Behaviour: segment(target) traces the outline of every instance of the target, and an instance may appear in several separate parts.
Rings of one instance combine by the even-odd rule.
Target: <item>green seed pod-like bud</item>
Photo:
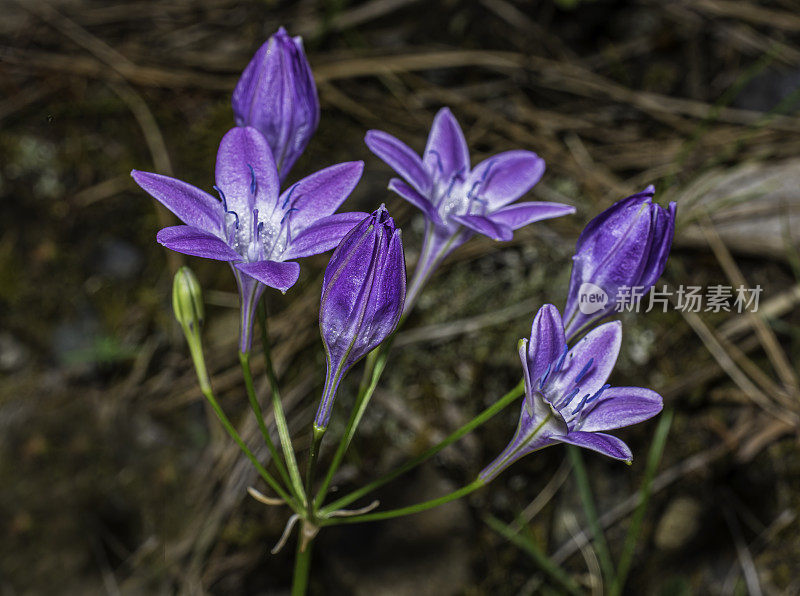
[[[172,299],[174,313],[177,320],[181,325],[186,333],[199,331],[204,319],[204,310],[201,287],[195,275],[189,267],[184,266],[177,271],[174,278]]]

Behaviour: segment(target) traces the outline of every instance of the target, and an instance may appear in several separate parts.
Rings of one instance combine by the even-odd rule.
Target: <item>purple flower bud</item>
[[[301,37],[290,37],[282,27],[261,46],[245,69],[231,97],[237,126],[251,126],[257,129],[265,136],[272,151],[282,181],[304,150],[318,125],[320,109],[314,79],[304,51]]]
[[[667,209],[653,203],[654,188],[650,186],[644,191],[617,202],[590,222],[579,237],[573,262],[569,293],[565,309],[566,333],[568,338],[573,337],[591,323],[606,317],[614,311],[622,288],[634,289],[636,297],[645,295],[662,274],[670,251],[674,233],[676,205],[673,201]]]
[[[400,230],[396,228],[384,205],[359,223],[344,237],[332,256],[324,276],[320,308],[320,328],[327,355],[327,376],[323,396],[315,418],[315,427],[325,429],[330,418],[333,400],[340,381],[351,366],[380,344],[393,333],[401,316],[406,292],[406,277],[404,256]]]

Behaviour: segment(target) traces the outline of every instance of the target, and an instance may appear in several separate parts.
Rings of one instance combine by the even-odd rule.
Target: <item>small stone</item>
[[[658,523],[655,533],[655,545],[662,550],[676,550],[686,545],[697,532],[699,525],[699,519],[703,508],[695,499],[688,497],[679,497],[670,502]]]

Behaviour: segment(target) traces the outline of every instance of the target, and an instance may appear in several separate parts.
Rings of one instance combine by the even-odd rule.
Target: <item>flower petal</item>
[[[596,433],[575,431],[569,433],[565,436],[553,436],[554,440],[588,449],[598,452],[612,458],[630,463],[632,460],[632,453],[629,447],[621,440],[614,436],[601,433]]]
[[[349,195],[358,183],[363,171],[364,163],[360,161],[354,161],[337,164],[316,172],[289,187],[279,198],[280,208],[285,210],[292,209],[296,210],[291,217],[292,229],[296,232],[304,229],[317,221],[334,213]],[[367,215],[363,213],[361,219]]]
[[[559,410],[571,412],[578,403],[588,394],[593,395],[605,384],[616,362],[620,350],[622,333],[620,321],[614,321],[596,327],[584,337],[569,351],[560,370],[553,376],[547,391],[548,397],[558,404]],[[576,388],[580,389],[569,402],[562,404],[557,402]]]
[[[470,165],[469,151],[461,128],[449,109],[445,106],[437,113],[429,134],[423,160],[428,172],[434,173],[440,180],[449,181],[454,174],[459,171],[463,174],[469,173]]]
[[[663,409],[663,398],[657,393],[649,389],[637,387],[610,387],[603,392],[596,404],[588,404],[590,408],[579,424],[581,431],[593,432],[611,430],[636,424],[657,415]]]
[[[294,238],[282,256],[286,260],[295,259],[307,256],[319,254],[335,248],[346,234],[351,230],[369,214],[358,212],[347,212],[330,215],[321,219],[307,227]]]
[[[513,232],[511,228],[501,223],[496,223],[491,219],[486,217],[474,215],[462,215],[458,216],[450,216],[450,220],[457,222],[476,232],[487,236],[497,241],[510,241],[513,237]]]
[[[157,241],[164,246],[179,253],[211,259],[225,261],[233,261],[242,260],[241,256],[226,243],[209,232],[187,225],[180,225],[161,229],[157,235]]]
[[[429,199],[423,196],[406,183],[398,178],[392,178],[389,183],[388,188],[396,193],[414,206],[421,210],[426,217],[435,223],[440,224],[441,220],[438,215],[436,209]]]
[[[650,287],[656,282],[663,272],[669,255],[673,240],[676,212],[676,203],[671,202],[667,210],[656,204],[653,211],[652,235],[648,259],[643,271],[643,276],[638,284],[644,287]]]
[[[489,213],[513,202],[531,189],[541,178],[545,169],[545,161],[532,152],[521,150],[512,150],[491,157],[478,164],[467,179],[467,187],[481,199],[487,202]]]
[[[223,210],[219,201],[209,194],[189,184],[177,179],[153,173],[132,170],[131,174],[136,183],[144,190],[170,210],[185,224],[214,233],[221,233],[223,225]]]
[[[299,276],[299,272],[300,268],[298,263],[294,262],[258,261],[260,262],[236,263],[235,267],[247,275],[268,286],[284,292],[295,284]]]
[[[220,143],[216,164],[216,185],[224,193],[228,209],[236,212],[240,218],[240,225],[250,225],[252,211],[256,208],[261,210],[272,209],[278,196],[279,186],[278,174],[270,148],[264,136],[254,127],[235,127],[227,132]]]
[[[502,208],[488,215],[494,222],[506,225],[514,231],[529,224],[539,221],[575,213],[575,208],[569,205],[550,202],[520,202]]]
[[[509,444],[499,456],[479,474],[479,477],[488,482],[503,470],[517,460],[530,453],[548,446],[567,434],[568,430],[564,420],[547,405],[538,393],[526,394],[521,411],[519,422],[515,433]]]
[[[431,192],[432,182],[430,176],[420,158],[413,150],[400,140],[385,132],[377,130],[369,130],[365,137],[365,142],[371,151],[393,169],[420,193],[427,196]]]
[[[542,377],[564,353],[566,345],[563,323],[558,309],[553,304],[546,304],[540,308],[535,317],[532,326],[530,340],[527,351],[527,358],[532,384]]]

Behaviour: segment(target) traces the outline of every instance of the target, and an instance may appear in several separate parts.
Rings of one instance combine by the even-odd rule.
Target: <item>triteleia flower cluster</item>
[[[383,205],[350,231],[335,250],[324,275],[319,315],[321,333],[327,356],[327,374],[325,387],[314,424],[317,429],[325,429],[328,424],[336,391],[342,378],[350,367],[387,339],[395,329],[402,313],[406,290],[406,273],[401,233]]]
[[[667,209],[653,203],[654,189],[651,185],[642,192],[631,196],[616,203],[593,219],[580,235],[574,256],[568,297],[564,315],[567,337],[573,337],[593,323],[613,313],[620,288],[636,288],[639,296],[645,295],[662,274],[671,248],[674,232],[676,205],[672,202]],[[603,300],[595,306],[583,302],[593,296],[600,296]]]
[[[469,152],[462,129],[448,108],[442,108],[435,117],[422,158],[402,141],[383,131],[370,130],[364,139],[370,150],[390,166],[402,179],[392,178],[388,187],[421,211],[426,219],[426,230],[422,251],[409,292],[406,309],[411,307],[423,285],[446,256],[476,233],[504,242],[513,238],[513,231],[534,222],[573,213],[575,209],[568,205],[546,202],[515,202],[539,181],[545,170],[545,162],[533,152],[521,150],[508,151],[491,157],[471,168]]]
[[[632,453],[623,441],[604,432],[638,423],[657,415],[662,410],[662,398],[652,390],[638,387],[612,387],[606,382],[617,360],[621,343],[621,323],[612,322],[601,325],[591,331],[569,350],[562,320],[555,306],[546,304],[538,312],[533,322],[530,339],[520,341],[519,353],[523,369],[525,396],[517,431],[506,449],[478,475],[486,483],[522,456],[556,443],[566,443],[593,450],[618,460],[632,461]]]

